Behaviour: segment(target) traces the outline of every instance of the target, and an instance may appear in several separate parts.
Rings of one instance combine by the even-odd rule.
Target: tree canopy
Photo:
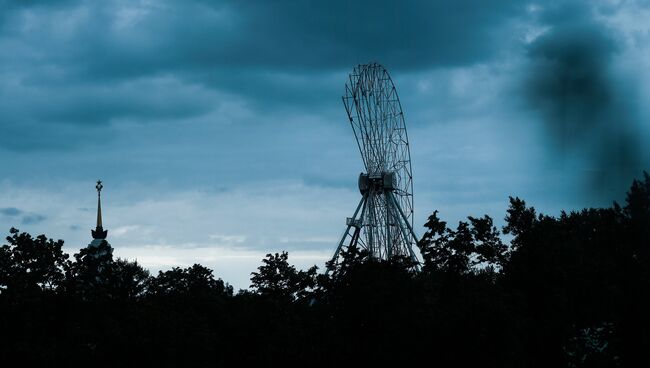
[[[251,288],[237,292],[205,266],[176,267],[153,276],[136,262],[113,257],[113,250],[107,243],[83,248],[71,258],[63,252],[63,241],[31,236],[12,227],[0,252],[0,355],[6,361],[58,364],[200,366],[267,364],[393,365],[434,364],[442,366],[525,367],[650,367],[650,177],[645,173],[643,179],[634,181],[623,204],[560,213],[557,217],[539,213],[520,198],[511,198],[503,229],[498,229],[490,216],[469,217],[452,228],[434,211],[425,224],[426,231],[418,243],[423,262],[419,271],[408,259],[377,260],[359,248],[343,248],[340,260],[326,265],[327,273],[319,273],[316,266],[300,271],[290,264],[288,252],[268,254],[251,276]]]

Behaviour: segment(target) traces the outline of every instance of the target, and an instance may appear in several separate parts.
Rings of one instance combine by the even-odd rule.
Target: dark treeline
[[[471,218],[452,229],[433,212],[426,224],[427,231],[419,243],[424,262],[419,272],[405,258],[388,261],[371,260],[362,249],[346,249],[339,264],[331,264],[329,274],[318,273],[316,267],[301,272],[290,264],[287,253],[268,254],[251,278],[251,289],[237,292],[201,264],[151,275],[137,263],[114,258],[109,245],[83,249],[71,258],[62,251],[63,242],[22,233],[12,228],[6,244],[0,248],[0,358],[1,362],[89,364],[96,366],[160,365],[165,366],[208,366],[313,364],[396,364],[422,363],[443,367],[646,367],[650,365],[650,178],[646,173],[644,179],[634,182],[623,205],[565,213],[557,217],[540,214],[517,198],[511,198],[505,225],[499,232],[490,217]],[[511,240],[504,244],[502,232]]]

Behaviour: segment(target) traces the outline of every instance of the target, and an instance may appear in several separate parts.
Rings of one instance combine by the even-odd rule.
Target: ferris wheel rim
[[[346,93],[343,98],[347,113],[354,132],[358,147],[367,172],[380,168],[384,171],[389,168],[406,177],[400,177],[402,184],[399,191],[395,191],[396,196],[404,207],[412,227],[414,218],[413,201],[413,180],[410,147],[401,101],[392,78],[386,69],[378,63],[358,64],[349,76],[345,89]],[[379,131],[375,129],[384,129],[384,125],[377,127],[370,124],[375,130],[369,133],[366,126],[356,126],[354,119],[365,119],[369,116],[371,108],[376,115],[377,106],[371,107],[368,103],[367,94],[376,95],[377,89],[364,90],[362,83],[372,82],[371,88],[377,88],[382,87],[377,82],[378,74],[382,77],[379,82],[389,86],[391,96],[395,100],[388,101],[398,112],[392,121],[397,120],[398,128],[391,127],[388,140],[384,141],[384,131]],[[369,135],[371,133],[378,135],[374,139],[385,145],[381,147],[370,147],[368,143],[371,139],[364,139],[363,134]],[[379,162],[372,162],[370,148],[383,152],[383,156],[379,158]],[[390,135],[397,129],[401,130],[400,135],[402,142],[394,142],[389,140],[394,136]],[[363,95],[367,110],[363,110],[364,106],[360,102],[358,94],[361,89]],[[392,149],[390,158],[385,157],[388,149]],[[402,155],[399,165],[395,160],[400,154]],[[376,160],[378,152],[374,152]],[[389,163],[385,162],[389,159],[393,160]],[[380,90],[380,95],[385,90]],[[382,112],[382,118],[386,117]],[[380,100],[376,98],[375,103]],[[368,77],[372,77],[371,81]]]

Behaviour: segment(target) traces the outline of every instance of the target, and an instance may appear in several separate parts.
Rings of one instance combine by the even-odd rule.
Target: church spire
[[[101,180],[98,180],[96,186],[97,191],[98,195],[97,218],[96,230],[91,230],[91,232],[93,239],[106,239],[107,235],[107,230],[103,230],[102,222],[101,205],[101,191],[103,187]]]

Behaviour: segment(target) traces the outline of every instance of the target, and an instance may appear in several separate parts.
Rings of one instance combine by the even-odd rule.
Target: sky
[[[321,268],[330,257],[359,199],[357,176],[364,168],[341,99],[347,77],[355,65],[378,61],[390,72],[399,94],[409,134],[414,180],[415,231],[422,235],[426,218],[435,210],[452,225],[468,216],[490,215],[502,226],[509,196],[518,196],[545,213],[611,205],[613,200],[622,201],[632,180],[650,167],[650,1],[515,1],[511,0],[395,1],[228,1],[184,0],[150,1],[0,0],[0,229],[7,234],[11,227],[65,241],[65,250],[71,255],[90,242],[96,208],[95,180],[103,179],[102,205],[104,222],[115,256],[135,260],[153,272],[200,263],[237,288],[247,288],[249,277],[267,252],[289,251],[289,260],[301,269],[315,264]]]

